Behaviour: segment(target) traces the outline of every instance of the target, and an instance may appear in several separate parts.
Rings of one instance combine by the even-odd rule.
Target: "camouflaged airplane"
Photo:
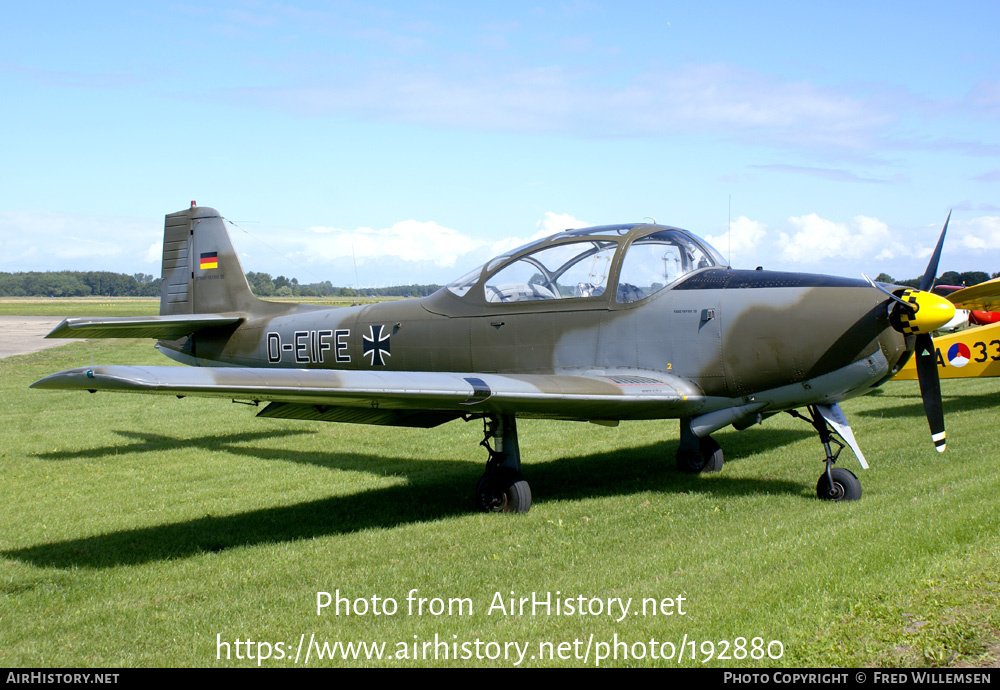
[[[818,481],[817,496],[831,500],[856,500],[862,491],[854,473],[834,465],[845,442],[868,467],[838,403],[871,390],[897,373],[916,348],[922,395],[935,446],[944,451],[945,431],[931,332],[953,317],[952,303],[930,292],[948,222],[918,290],[823,275],[732,269],[717,251],[686,230],[654,224],[621,224],[563,231],[496,258],[425,298],[343,308],[261,301],[252,295],[222,218],[215,209],[193,206],[166,216],[159,317],[68,318],[47,337],[97,338],[154,337],[162,354],[192,367],[89,366],[56,373],[34,383],[32,387],[215,397],[266,405],[257,416],[429,428],[456,419],[482,419],[488,461],[474,495],[480,510],[525,513],[531,505],[531,490],[522,475],[516,421],[518,417],[584,421],[613,426],[623,420],[680,419],[680,439],[675,459],[681,472],[721,471],[724,453],[710,434],[729,425],[741,430],[783,410],[812,424],[824,445],[826,467]]]

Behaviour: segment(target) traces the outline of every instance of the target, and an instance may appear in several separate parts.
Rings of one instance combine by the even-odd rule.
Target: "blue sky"
[[[996,2],[689,3],[685,2],[234,2],[187,3],[81,2],[7,3],[0,26],[0,127],[4,133],[0,184],[0,271],[74,269],[158,273],[162,217],[197,200],[236,222],[233,236],[246,269],[342,285],[448,281],[511,244],[562,227],[636,221],[648,217],[707,236],[735,266],[905,278],[919,276],[949,208],[955,210],[941,268],[1000,272],[1000,53],[995,34],[1000,8]]]

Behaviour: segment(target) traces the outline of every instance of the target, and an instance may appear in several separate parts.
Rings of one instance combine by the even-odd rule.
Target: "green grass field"
[[[944,455],[934,452],[915,383],[895,383],[843,406],[873,468],[865,473],[846,452],[840,463],[860,475],[865,494],[857,504],[830,504],[814,498],[823,451],[810,426],[783,415],[743,432],[717,432],[728,462],[719,475],[690,477],[673,470],[677,422],[624,423],[613,429],[583,423],[523,421],[519,426],[524,468],[535,498],[530,514],[519,516],[473,514],[471,494],[485,462],[479,423],[453,422],[437,429],[419,430],[257,419],[249,406],[189,398],[28,390],[30,383],[56,370],[89,364],[170,364],[145,341],[87,341],[0,361],[2,419],[0,453],[0,666],[250,666],[245,640],[271,645],[266,666],[291,666],[300,641],[384,643],[391,660],[317,660],[315,650],[308,665],[514,665],[518,657],[493,659],[407,659],[437,637],[450,653],[500,653],[507,642],[528,646],[521,665],[595,665],[598,652],[619,652],[600,665],[725,666],[913,666],[997,663],[989,649],[1000,637],[1000,517],[996,380],[942,382],[950,441]],[[506,599],[558,591],[560,599],[633,599],[629,615],[508,615],[489,608],[497,593]],[[350,599],[392,598],[399,604],[395,615],[316,614],[317,593],[338,591]],[[410,615],[406,596],[416,588],[418,598],[469,599],[471,610]],[[685,616],[634,612],[643,600],[681,597]],[[765,654],[771,641],[782,645],[779,660]],[[665,660],[671,644],[685,656]]]

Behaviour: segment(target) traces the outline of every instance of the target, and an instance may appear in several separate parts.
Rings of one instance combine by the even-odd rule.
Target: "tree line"
[[[0,273],[0,296],[82,297],[87,296],[121,297],[132,296],[160,297],[160,279],[144,273],[127,274],[99,271],[59,271],[47,272]],[[441,287],[433,284],[367,288],[337,287],[329,281],[306,284],[299,283],[296,278],[274,277],[267,273],[250,271],[245,275],[253,293],[259,297],[347,297],[370,296],[417,297],[429,295]],[[955,272],[947,270],[936,280],[936,285],[971,286],[1000,276],[1000,272],[990,274],[980,271]],[[875,281],[914,287],[919,286],[920,278],[897,280],[881,272]]]
[[[161,292],[161,280],[148,274],[138,273],[132,275],[99,271],[58,271],[54,272],[28,272],[16,273],[0,272],[0,296],[77,297],[93,296],[114,297],[159,297]],[[249,272],[245,275],[252,292],[259,297],[333,297],[384,296],[405,297],[426,296],[439,289],[438,285],[412,285],[361,289],[335,286],[329,281],[309,284],[300,284],[297,279],[280,276],[273,278],[267,273]]]
[[[965,272],[945,271],[935,282],[935,286],[962,286],[966,287],[973,286],[991,279],[1000,277],[1000,272],[990,274],[980,271],[969,271]],[[876,281],[910,287],[918,288],[922,277],[903,280],[896,280],[887,274],[881,272],[875,279]]]
[[[245,274],[252,293],[259,297],[351,297],[366,296],[419,297],[429,295],[442,287],[436,284],[356,288],[335,286],[329,281],[306,284],[299,283],[295,277],[290,279],[280,275],[274,278],[267,273],[250,271]]]
[[[103,271],[60,271],[56,272],[36,272],[14,273],[0,272],[0,296],[30,296],[63,297],[101,296],[111,297],[132,296],[159,296],[161,280],[148,274],[138,273],[130,275]]]

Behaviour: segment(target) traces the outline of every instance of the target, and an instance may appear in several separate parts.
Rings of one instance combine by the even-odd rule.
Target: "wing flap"
[[[204,328],[228,326],[239,324],[244,317],[212,314],[185,314],[142,317],[77,317],[67,318],[48,334],[45,338],[151,338],[167,340],[174,340]]]
[[[401,410],[437,410],[463,414],[487,412],[517,414],[521,416],[564,419],[650,419],[694,414],[703,404],[703,396],[693,384],[674,376],[621,376],[605,373],[534,375],[509,375],[473,373],[318,370],[266,368],[233,368],[97,366],[69,370],[53,374],[32,384],[33,388],[150,393],[292,403],[305,406],[327,406]]]

